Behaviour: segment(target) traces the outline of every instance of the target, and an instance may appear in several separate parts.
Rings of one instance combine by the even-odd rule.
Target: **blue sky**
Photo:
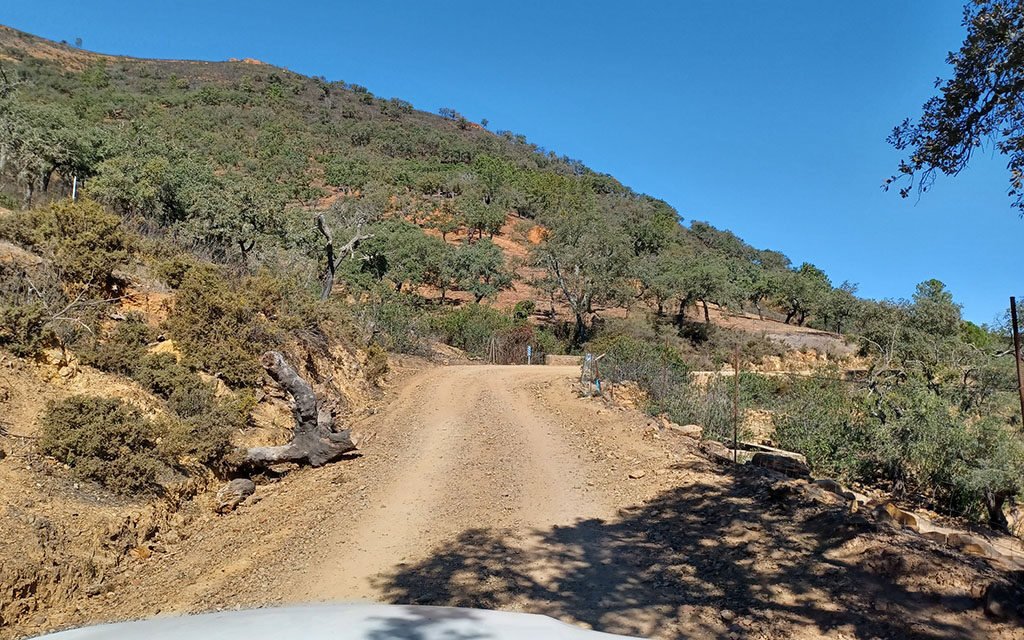
[[[1004,159],[990,153],[978,153],[971,168],[956,179],[941,179],[924,198],[904,200],[879,188],[899,160],[884,138],[896,123],[914,114],[931,94],[934,78],[946,75],[945,54],[962,42],[961,2],[947,0],[831,2],[811,1],[682,2],[524,1],[491,4],[475,2],[239,2],[179,1],[162,3],[67,0],[8,2],[0,4],[1,23],[57,40],[82,38],[84,49],[147,57],[211,59],[253,57],[307,74],[362,84],[378,95],[402,97],[425,111],[452,106],[472,119],[489,118],[491,129],[508,129],[616,177],[637,190],[665,199],[687,220],[700,219],[731,230],[756,246],[781,250],[797,262],[810,261],[825,269],[836,284],[846,279],[859,284],[862,296],[910,297],[917,282],[935,276],[949,285],[968,319],[987,323],[1007,307],[1007,295],[1023,292],[1014,256],[1024,224],[1008,201]]]

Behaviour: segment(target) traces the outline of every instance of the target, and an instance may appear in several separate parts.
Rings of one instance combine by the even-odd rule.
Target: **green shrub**
[[[376,343],[371,343],[366,350],[366,360],[363,369],[363,374],[366,379],[373,384],[378,385],[389,370],[388,356],[387,351]]]
[[[254,396],[247,391],[230,393],[218,398],[213,384],[204,382],[197,373],[181,363],[172,354],[146,354],[132,376],[154,394],[166,400],[167,406],[173,417],[167,421],[161,440],[161,450],[171,461],[188,457],[216,470],[221,470],[223,458],[231,451],[230,434],[247,426],[255,403]]]
[[[152,336],[152,331],[139,317],[131,317],[119,324],[106,340],[83,352],[83,361],[106,371],[131,377],[152,393],[165,400],[169,415],[159,420],[153,428],[159,435],[158,458],[173,468],[186,458],[217,470],[223,470],[223,460],[231,450],[230,433],[246,426],[255,403],[251,393],[234,393],[217,398],[214,386],[203,381],[198,373],[169,353],[149,353],[145,345]]]
[[[52,211],[40,210],[18,211],[0,215],[0,239],[6,240],[29,250],[40,252],[44,247],[48,234],[48,230],[52,229]]]
[[[54,263],[63,281],[73,284],[82,285],[92,284],[107,290],[111,282],[113,271],[127,261],[132,242],[122,228],[120,217],[105,210],[99,203],[86,199],[76,201],[66,200],[51,204],[54,245]]]
[[[147,344],[155,338],[155,331],[147,325],[141,315],[131,314],[123,321],[118,323],[104,340],[98,340],[79,349],[78,354],[82,362],[101,370],[122,375],[132,376],[146,355]]]
[[[862,454],[870,441],[870,433],[864,426],[858,425],[859,415],[856,403],[839,379],[803,379],[794,381],[783,408],[774,415],[775,437],[780,447],[804,454],[813,470],[829,476],[849,480],[864,480],[870,473],[871,462]]]
[[[144,387],[154,394],[166,400],[172,396],[176,390],[204,386],[196,373],[188,367],[180,363],[173,354],[165,353],[147,353],[140,357],[130,375]]]
[[[969,427],[969,447],[964,457],[968,462],[956,482],[956,488],[964,504],[969,505],[971,514],[982,515],[985,506],[990,523],[997,528],[1005,528],[1005,521],[1001,513],[1002,501],[1019,493],[1024,475],[1024,444],[1018,434],[1012,432],[1006,424],[997,419],[984,418]],[[993,507],[998,511],[992,514]]]
[[[182,408],[179,400],[178,418],[164,420],[159,448],[161,454],[174,464],[190,459],[219,472],[227,470],[225,460],[233,449],[230,440],[231,433],[246,427],[255,404],[255,397],[248,393],[236,394],[230,397],[216,398],[212,395],[203,397],[189,406],[194,408]]]
[[[534,331],[536,343],[537,351],[542,354],[564,354],[566,349],[566,344],[547,328],[539,328]]]
[[[588,345],[588,350],[596,354],[606,354],[600,364],[600,371],[603,378],[610,382],[634,381],[648,394],[649,402],[648,411],[654,414],[667,412],[671,415],[678,413],[688,399],[685,395],[689,393],[689,369],[679,353],[670,347],[660,345],[626,335],[617,335],[597,339]]]
[[[771,409],[777,407],[787,393],[791,386],[788,376],[772,376],[749,372],[741,372],[739,380],[740,403],[742,408]]]
[[[535,302],[532,300],[522,300],[515,304],[512,311],[512,315],[515,320],[525,320],[531,316],[535,310],[536,306]]]
[[[369,291],[364,300],[354,305],[353,314],[356,324],[361,327],[362,338],[367,344],[374,343],[378,344],[387,351],[411,354],[425,354],[429,353],[428,344],[429,325],[422,308],[422,301],[413,294],[395,292],[388,286],[377,286]]]
[[[43,430],[39,445],[42,452],[70,466],[74,474],[82,478],[97,481],[111,490],[121,493],[141,493],[155,490],[157,474],[162,465],[156,455],[156,436],[152,423],[143,418],[139,411],[115,399],[79,395],[49,404],[42,417]]]
[[[676,422],[682,424],[698,424],[704,428],[702,437],[732,443],[734,423],[733,416],[733,379],[717,377],[711,377],[704,386],[693,384],[680,388],[673,398],[674,402],[668,408],[668,414]],[[740,424],[738,438],[744,441],[750,435]]]
[[[481,356],[487,353],[493,336],[498,332],[512,327],[514,323],[511,317],[494,308],[478,304],[469,304],[441,314],[432,319],[432,325],[438,332],[444,342],[474,355]]]
[[[266,291],[250,281],[232,282],[213,268],[191,268],[186,274],[179,288],[174,308],[168,320],[168,326],[175,341],[189,359],[205,370],[221,376],[227,384],[245,387],[253,386],[260,380],[261,374],[257,358],[272,345],[271,326],[267,314],[276,315],[276,297],[265,297]]]
[[[156,262],[154,269],[154,274],[169,287],[173,289],[180,288],[189,270],[199,264],[196,260],[190,256],[183,254],[178,254],[169,258]]]
[[[21,357],[29,357],[39,352],[45,345],[52,334],[47,329],[48,316],[45,307],[39,302],[22,305],[13,304],[5,305],[0,305],[0,346],[6,347],[15,355]]]
[[[16,198],[8,193],[0,192],[0,207],[8,209],[16,209],[19,205],[19,204]]]
[[[69,199],[56,202],[44,209],[14,213],[0,217],[0,237],[31,250],[52,257],[54,268],[64,284],[78,286],[91,285],[106,291],[112,283],[112,272],[126,262],[133,247],[133,240],[122,228],[120,217],[108,211],[94,201],[86,199],[75,201]]]

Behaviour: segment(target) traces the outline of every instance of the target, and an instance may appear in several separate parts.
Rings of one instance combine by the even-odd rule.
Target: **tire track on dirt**
[[[381,597],[374,578],[399,566],[426,558],[438,546],[453,543],[460,535],[479,529],[505,530],[534,548],[540,541],[528,539],[531,531],[606,513],[602,501],[581,489],[587,474],[559,432],[559,423],[549,417],[526,388],[530,383],[568,376],[572,371],[549,368],[467,366],[432,370],[420,375],[380,418],[407,436],[394,460],[393,475],[369,492],[369,507],[354,521],[335,521],[327,546],[338,552],[310,573],[294,591],[294,600],[343,600]]]

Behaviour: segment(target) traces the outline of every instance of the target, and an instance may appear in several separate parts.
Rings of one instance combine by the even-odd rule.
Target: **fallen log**
[[[248,448],[244,460],[250,466],[262,467],[285,462],[305,463],[317,467],[338,459],[343,455],[357,448],[348,429],[336,430],[334,414],[330,403],[319,401],[310,383],[301,377],[280,352],[270,351],[261,356],[261,364],[273,380],[279,384],[291,397],[295,425],[292,438],[288,444],[277,446]]]

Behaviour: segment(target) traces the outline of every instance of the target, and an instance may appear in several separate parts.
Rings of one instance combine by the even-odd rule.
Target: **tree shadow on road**
[[[973,581],[998,579],[996,570],[907,533],[873,523],[843,506],[828,506],[808,500],[793,482],[770,477],[763,470],[741,467],[710,482],[695,482],[663,492],[645,504],[622,510],[614,520],[592,519],[540,531],[468,530],[436,550],[425,561],[400,566],[392,574],[380,576],[377,585],[389,602],[517,610],[541,613],[608,632],[663,637],[786,637],[931,638],[988,637],[1013,630],[986,620],[969,594]]]

